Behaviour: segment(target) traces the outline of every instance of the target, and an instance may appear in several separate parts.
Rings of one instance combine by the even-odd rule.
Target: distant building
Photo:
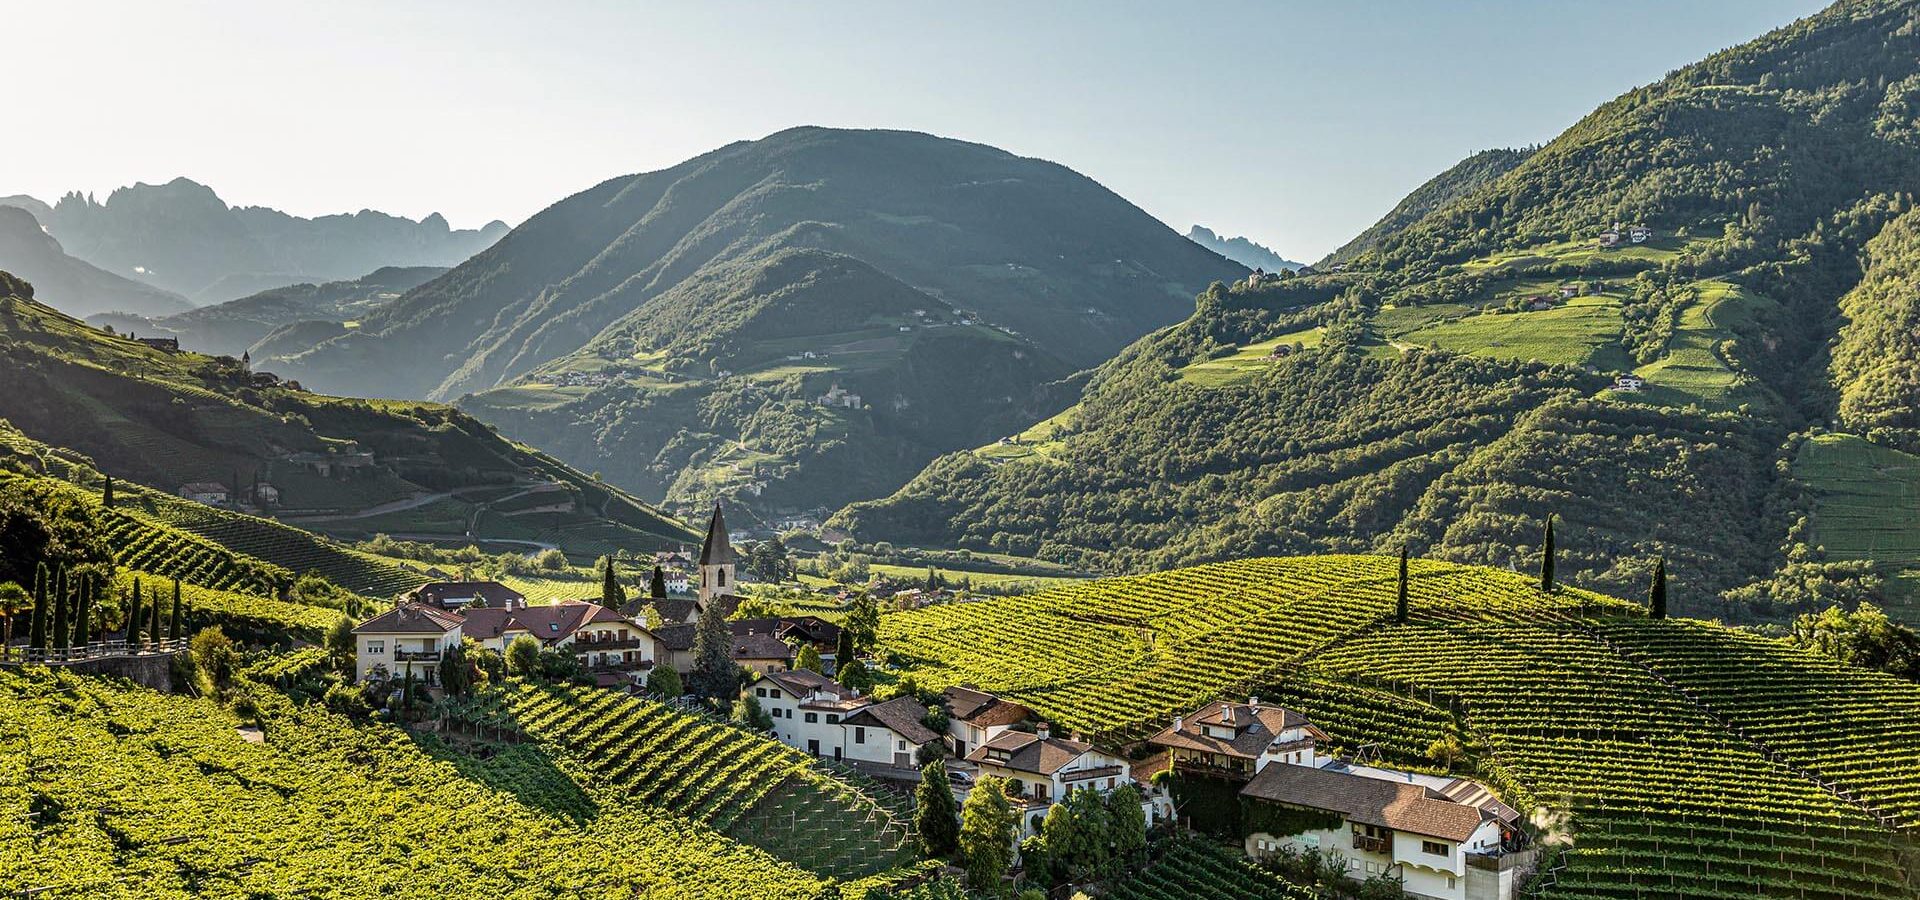
[[[1639,376],[1630,374],[1618,376],[1614,379],[1613,390],[1623,392],[1635,393],[1643,390],[1646,384],[1645,379]]]
[[[1640,225],[1634,225],[1628,231],[1628,235],[1631,242],[1635,244],[1639,244],[1644,242],[1652,236],[1652,230],[1646,226]]]
[[[173,337],[155,338],[143,338],[133,337],[134,340],[150,348],[168,353],[179,353],[180,349],[178,339]]]
[[[1622,239],[1622,234],[1618,230],[1612,229],[1608,229],[1599,233],[1595,240],[1596,244],[1603,248],[1610,248],[1618,245]]]
[[[261,482],[254,486],[254,498],[256,503],[265,506],[277,506],[280,502],[280,493],[276,486],[267,482]]]
[[[524,595],[497,581],[436,581],[421,585],[401,597],[401,601],[425,604],[445,610],[460,611],[480,601],[482,606],[499,609],[513,609],[527,607],[527,600]]]
[[[196,482],[183,485],[177,490],[180,497],[191,501],[214,506],[221,506],[230,503],[231,495],[226,486],[219,483],[209,482]]]

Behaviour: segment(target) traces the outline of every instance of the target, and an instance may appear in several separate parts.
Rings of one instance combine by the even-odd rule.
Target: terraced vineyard
[[[1333,556],[1289,559],[1270,558],[1212,564],[1165,573],[1088,582],[1014,598],[936,607],[884,617],[880,634],[884,647],[911,659],[919,676],[938,685],[969,681],[1016,698],[1059,722],[1084,730],[1134,735],[1221,693],[1251,690],[1301,666],[1323,649],[1386,620],[1395,605],[1396,561],[1382,557]],[[1522,576],[1420,560],[1411,569],[1410,599],[1414,609],[1454,618],[1475,618],[1526,607],[1532,615],[1571,617],[1584,602],[1596,609],[1625,609],[1619,602],[1576,590],[1544,597]]]
[[[274,599],[249,593],[214,589],[182,581],[183,633],[189,635],[204,627],[218,625],[231,637],[253,643],[272,644],[290,640],[319,641],[327,629],[345,613],[338,610]],[[114,590],[124,596],[131,592],[133,579],[139,578],[151,598],[157,590],[163,604],[171,603],[171,583],[153,574],[124,570],[116,574]]]
[[[1391,624],[1394,560],[1367,556],[1251,560],[1089,583],[1035,595],[888,615],[882,622],[883,645],[912,659],[912,671],[931,682],[971,681],[1008,694],[1069,725],[1156,725],[1214,695],[1253,694],[1306,711],[1347,751],[1370,742],[1388,757],[1418,763],[1433,739],[1452,733],[1473,753],[1479,770],[1516,808],[1567,812],[1572,844],[1543,887],[1545,897],[1578,899],[1684,897],[1910,898],[1920,894],[1910,858],[1920,775],[1920,688],[1791,650],[1784,645],[1701,622],[1645,620],[1635,604],[1570,590],[1544,596],[1528,578],[1502,571],[1420,561],[1412,565],[1410,623]]]
[[[1642,668],[1578,626],[1549,621],[1521,623],[1424,623],[1391,627],[1354,639],[1318,661],[1325,671],[1381,687],[1437,693],[1465,710],[1466,722],[1488,747],[1493,763],[1520,787],[1506,798],[1523,809],[1543,805],[1571,810],[1573,839],[1566,869],[1555,876],[1549,896],[1571,898],[1684,896],[1912,897],[1895,836],[1858,808],[1766,756]]]
[[[1889,823],[1920,835],[1920,686],[1881,673],[1848,666],[1774,641],[1697,622],[1610,623],[1599,632],[1611,644],[1705,706],[1717,718],[1777,755],[1780,760],[1830,782]]]
[[[823,774],[811,758],[784,744],[657,703],[602,690],[519,687],[506,700],[504,722],[581,763],[628,800],[667,811],[765,850],[804,869],[838,879],[868,877],[914,859],[905,819],[867,795]]]
[[[1116,900],[1188,900],[1201,897],[1238,898],[1245,900],[1310,900],[1318,895],[1312,890],[1289,883],[1262,869],[1236,853],[1199,839],[1178,839],[1139,875],[1121,880],[1103,896]]]
[[[365,596],[385,598],[423,584],[428,578],[413,570],[352,550],[314,534],[272,520],[214,508],[146,489],[130,489],[120,507],[133,507],[134,513],[207,539],[229,549],[275,564],[299,575],[314,570],[337,585]]]
[[[97,900],[185,900],[206,897],[306,897],[326,900],[492,896],[543,900],[736,897],[772,900],[820,896],[835,886],[766,853],[646,807],[602,805],[584,825],[537,810],[425,753],[401,732],[381,725],[358,727],[317,707],[296,706],[270,691],[258,691],[266,723],[264,743],[250,743],[237,734],[235,718],[219,705],[45,670],[0,671],[0,886],[0,893]]]

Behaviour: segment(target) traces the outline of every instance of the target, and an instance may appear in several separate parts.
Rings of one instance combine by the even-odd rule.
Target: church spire
[[[698,606],[703,610],[710,601],[727,596],[735,579],[735,558],[719,503],[716,501],[698,561],[701,577],[698,594]]]

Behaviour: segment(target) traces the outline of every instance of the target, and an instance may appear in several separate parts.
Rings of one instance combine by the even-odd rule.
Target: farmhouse
[[[991,694],[964,685],[946,688],[940,700],[948,715],[947,741],[954,756],[965,759],[972,749],[979,747],[1031,717],[1031,711],[1022,705],[1003,700]]]
[[[1170,764],[1178,770],[1241,781],[1252,778],[1267,760],[1315,765],[1317,743],[1327,741],[1326,735],[1299,713],[1279,706],[1263,705],[1256,696],[1245,703],[1215,700],[1189,715],[1175,718],[1172,724],[1149,739],[1149,744],[1168,750]]]
[[[178,490],[179,496],[191,501],[213,506],[226,505],[230,499],[230,493],[224,485],[216,482],[196,482],[182,485]]]
[[[1628,235],[1631,243],[1638,244],[1643,243],[1652,236],[1652,230],[1644,225],[1634,225],[1628,229]]]
[[[1018,794],[1009,796],[1020,810],[1020,836],[1024,838],[1036,831],[1038,821],[1051,804],[1065,800],[1070,792],[1084,788],[1104,794],[1133,782],[1130,763],[1120,756],[1099,751],[1087,742],[1054,737],[1042,722],[1033,733],[1007,730],[975,749],[965,760],[978,766],[980,776],[1001,777],[1017,788]],[[1142,807],[1149,824],[1155,817],[1151,800],[1143,800]]]
[[[937,743],[941,736],[923,724],[928,709],[909,695],[878,703],[822,675],[808,670],[770,672],[743,690],[743,696],[753,696],[774,722],[774,736],[783,742],[817,756],[865,764],[879,774],[903,775],[915,768],[921,748]]]
[[[1614,380],[1612,389],[1621,392],[1634,393],[1641,392],[1645,386],[1645,379],[1637,375],[1628,374],[1617,376]]]
[[[420,603],[404,603],[353,628],[356,644],[356,681],[384,678],[404,678],[410,672],[416,681],[430,685],[436,683],[439,662],[445,649],[461,644],[463,620],[458,614]]]
[[[497,581],[439,581],[424,584],[401,596],[403,601],[423,603],[445,610],[460,610],[473,605],[506,609],[526,606],[525,596]]]
[[[180,352],[178,339],[174,337],[150,338],[141,338],[135,337],[134,340],[150,348],[168,353],[176,353]]]
[[[1594,242],[1602,248],[1610,248],[1618,245],[1622,239],[1622,235],[1618,230],[1612,229],[1608,229],[1599,233]]]

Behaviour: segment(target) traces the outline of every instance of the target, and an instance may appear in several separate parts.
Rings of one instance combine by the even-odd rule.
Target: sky
[[[1076,168],[1182,232],[1195,223],[1256,240],[1293,259],[1313,260],[1358,233],[1421,182],[1479,149],[1544,143],[1606,99],[1821,8],[1810,0],[1371,0],[1367,2],[734,2],[357,2],[4,2],[11,81],[0,159],[0,194],[28,193],[50,202],[72,189],[105,195],[119,185],[185,176],[210,185],[231,205],[266,205],[307,216],[371,208],[416,218],[438,211],[460,228],[499,218],[515,224],[563,197],[611,177],[662,168],[721,145],[802,124],[910,129],[976,141]]]

